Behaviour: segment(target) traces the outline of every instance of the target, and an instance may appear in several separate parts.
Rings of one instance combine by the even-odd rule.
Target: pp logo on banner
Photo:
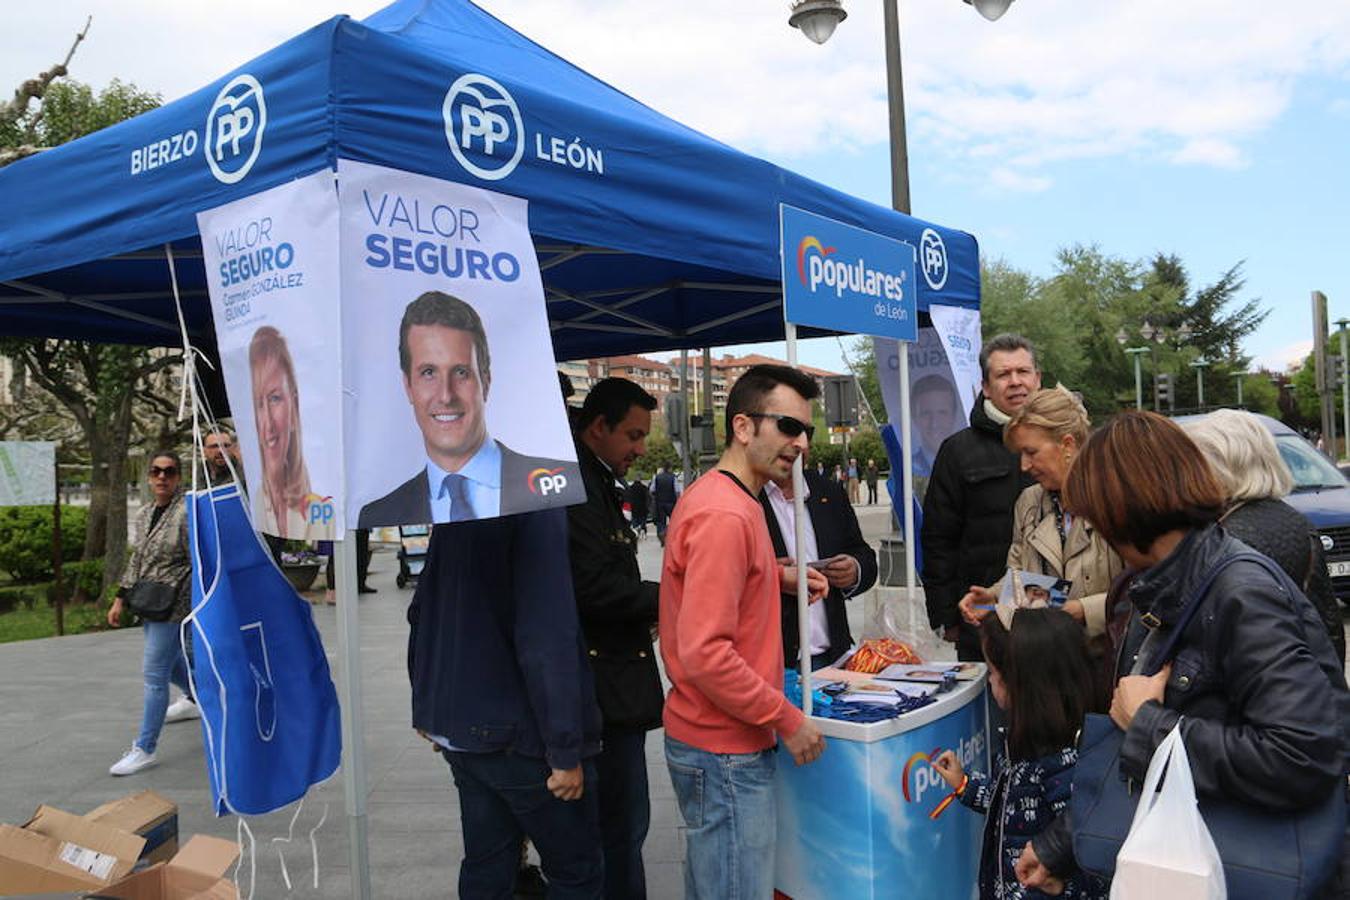
[[[460,77],[451,85],[443,104],[443,115],[447,140],[453,155],[465,170],[484,180],[500,180],[511,174],[523,156],[526,143],[521,115],[513,98],[499,83],[485,75],[470,73]],[[487,159],[481,164],[470,159],[470,152]]]
[[[563,467],[553,469],[539,468],[531,471],[527,477],[527,481],[531,492],[543,497],[560,495],[569,484]]]
[[[236,184],[248,174],[260,154],[267,115],[263,88],[254,76],[243,74],[233,79],[222,88],[208,114],[205,129],[205,145],[207,162],[215,178],[226,184]]]
[[[941,290],[945,285],[948,274],[948,259],[944,241],[938,233],[930,228],[925,228],[921,236],[919,252],[922,271],[926,282],[932,290]]]

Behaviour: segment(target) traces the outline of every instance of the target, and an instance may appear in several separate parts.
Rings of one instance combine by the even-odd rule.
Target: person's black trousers
[[[606,729],[602,736],[603,751],[595,759],[599,780],[599,815],[604,854],[605,880],[604,896],[609,900],[645,900],[646,890],[642,850],[650,820],[650,807],[645,750],[646,732],[623,729]]]

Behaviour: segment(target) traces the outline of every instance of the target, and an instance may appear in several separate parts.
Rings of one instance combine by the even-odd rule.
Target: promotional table
[[[796,900],[889,898],[910,897],[928,900],[964,900],[975,897],[983,818],[955,802],[934,822],[928,815],[950,791],[927,760],[945,749],[956,750],[967,770],[989,771],[990,733],[986,708],[986,674],[980,676],[940,695],[934,704],[887,721],[865,724],[813,718],[828,740],[824,754],[815,762],[798,768],[781,745],[777,771],[778,818],[775,885],[781,895]]]

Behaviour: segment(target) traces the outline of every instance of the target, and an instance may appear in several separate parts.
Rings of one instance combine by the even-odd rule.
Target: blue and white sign
[[[846,332],[883,336],[913,342],[917,335],[916,251],[915,246],[783,204],[780,208],[782,272],[785,317],[788,322]]]

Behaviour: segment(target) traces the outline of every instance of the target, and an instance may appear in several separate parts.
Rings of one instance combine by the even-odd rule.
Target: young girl
[[[976,773],[967,775],[953,751],[944,752],[932,763],[965,806],[987,815],[978,874],[981,900],[1019,900],[1049,896],[1038,890],[1022,887],[1014,873],[1015,864],[1027,842],[1051,823],[1068,805],[1073,767],[1076,761],[1075,737],[1094,699],[1092,670],[1082,626],[1062,610],[1050,608],[1021,608],[1013,613],[1006,628],[998,615],[988,616],[980,626],[981,645],[989,668],[989,686],[995,700],[1006,713],[1008,725],[1004,732],[1004,753],[996,759],[993,778]],[[1063,898],[1107,898],[1106,884],[1080,873],[1064,882]]]

